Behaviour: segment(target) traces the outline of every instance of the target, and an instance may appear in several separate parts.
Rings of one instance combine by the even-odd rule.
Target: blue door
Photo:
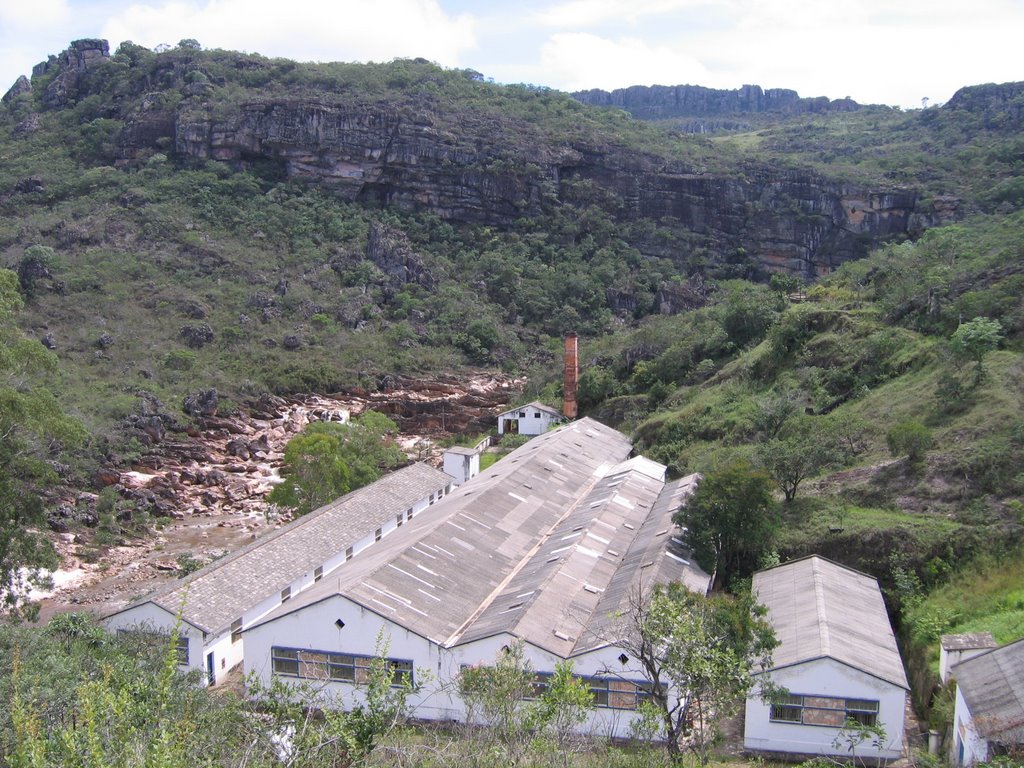
[[[215,671],[214,654],[211,652],[207,654],[206,661],[208,685],[215,685]]]

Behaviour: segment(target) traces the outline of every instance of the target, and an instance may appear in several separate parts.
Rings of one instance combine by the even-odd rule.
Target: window
[[[239,642],[242,638],[242,619],[240,618],[231,623],[231,642],[234,643]]]
[[[293,676],[308,679],[360,683],[368,683],[375,657],[331,652],[282,648],[274,646],[271,650],[272,669],[275,674]],[[413,661],[388,658],[387,662],[391,673],[391,685],[400,686],[405,678],[412,682],[413,670]]]
[[[375,531],[375,541],[380,541],[382,538],[382,529],[378,527]]]
[[[879,701],[804,695],[787,695],[774,702],[771,707],[770,716],[771,721],[842,728],[849,718],[862,725],[871,726],[877,725]]]
[[[321,580],[323,576],[323,567],[319,566],[314,569],[314,582],[317,582]]]
[[[354,555],[354,548],[350,546],[346,549],[345,556],[346,561],[351,559]]]
[[[406,520],[411,520],[413,517],[413,510],[414,509],[410,508],[406,511]]]
[[[631,710],[635,710],[639,703],[650,696],[650,684],[646,682],[638,682],[613,678],[591,677],[580,678],[588,687],[593,697],[593,707]],[[532,700],[541,697],[549,685],[550,673],[536,673],[532,692],[527,698]]]
[[[189,637],[183,634],[179,634],[175,648],[177,659],[177,663],[182,666],[187,666],[189,662]]]
[[[281,592],[281,602],[283,603],[290,599],[291,595],[291,591],[290,586],[284,588]]]
[[[398,514],[396,517],[396,527],[400,527],[402,526],[404,522],[404,518],[402,514]]]
[[[535,412],[537,413],[534,413],[534,418],[538,419],[541,418],[541,414],[539,412]]]

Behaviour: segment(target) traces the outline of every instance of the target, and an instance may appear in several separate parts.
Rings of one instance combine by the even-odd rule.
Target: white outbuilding
[[[559,411],[540,402],[536,401],[506,411],[498,415],[498,435],[515,434],[534,436],[547,432],[552,426],[562,423],[566,420]]]
[[[399,470],[318,509],[138,601],[103,617],[103,624],[111,631],[152,633],[165,636],[178,626],[178,653],[182,667],[203,670],[212,685],[243,659],[243,630],[332,573],[335,569],[410,521],[446,495],[454,485],[452,477],[422,462]]]
[[[954,738],[951,745],[950,762],[957,766],[971,766],[1008,753],[1024,754],[1024,638],[1014,642],[979,654],[952,667],[951,674],[957,686],[954,714]]]
[[[615,645],[624,612],[635,595],[659,583],[681,581],[694,591],[706,592],[710,579],[693,561],[670,518],[696,485],[696,475],[666,483],[664,466],[642,457],[629,458],[632,447],[626,436],[586,417],[535,438],[454,491],[429,511],[319,584],[245,629],[245,671],[267,684],[274,678],[292,684],[312,683],[346,707],[359,700],[378,636],[385,638],[394,675],[411,675],[420,686],[409,701],[414,717],[448,721],[467,717],[456,687],[460,670],[469,665],[491,664],[502,649],[520,641],[540,685],[559,661],[570,659],[596,698],[585,729],[606,736],[625,736],[648,689],[638,663]]]
[[[909,688],[903,664],[876,579],[815,555],[756,573],[753,579],[754,596],[765,608],[780,645],[773,651],[773,667],[767,671],[773,683],[789,693],[770,702],[753,695],[746,701],[744,748],[752,753],[793,759],[819,755],[890,761],[903,755],[905,706]],[[876,730],[870,736],[861,726]]]

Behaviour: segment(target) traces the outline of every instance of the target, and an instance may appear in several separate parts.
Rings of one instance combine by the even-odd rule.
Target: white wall
[[[506,419],[515,419],[518,423],[518,434],[533,436],[543,434],[555,423],[560,423],[561,419],[545,411],[540,410],[534,406],[524,406],[498,416],[498,435],[506,434],[505,425]],[[518,414],[526,414],[521,416]]]
[[[178,622],[174,615],[151,602],[146,602],[120,612],[104,619],[102,623],[108,630],[115,633],[119,630],[130,631],[149,631],[169,635]],[[189,648],[188,669],[204,669],[205,652],[203,631],[182,621],[179,625],[179,636],[189,637]]]
[[[399,626],[339,595],[335,595],[316,604],[245,631],[245,673],[255,675],[265,686],[271,682],[271,650],[273,646],[374,656],[378,631],[391,641],[387,654],[391,658],[413,661],[415,681],[424,687],[408,703],[413,717],[435,720],[465,720],[465,708],[455,692],[455,680],[464,665],[491,664],[503,647],[515,641],[508,635],[500,635],[447,649]],[[609,647],[575,658],[574,672],[579,675],[610,677],[617,675],[624,679],[642,681],[644,677],[630,665],[624,667],[618,660],[621,650]],[[581,731],[597,735],[624,737],[629,735],[629,724],[637,715],[629,710],[594,708]],[[357,687],[347,683],[312,681],[335,706],[349,707],[362,696]],[[527,643],[524,647],[525,655],[536,672],[553,672],[560,657]],[[281,675],[279,679],[299,684],[312,682]],[[346,626],[340,630],[335,623],[340,617]]]
[[[940,658],[939,662],[940,680],[944,685],[951,675],[950,671],[953,666],[989,650],[992,648],[981,648],[952,650],[948,651],[940,646]]]
[[[955,766],[970,766],[988,759],[988,744],[976,731],[973,726],[972,717],[965,700],[959,687],[957,687],[955,703],[953,726],[953,738],[950,745],[949,762]]]
[[[832,659],[819,659],[772,672],[772,681],[795,695],[816,695],[828,697],[879,700],[878,722],[885,728],[886,738],[882,749],[873,749],[868,742],[856,748],[856,756],[896,759],[902,755],[906,693],[904,689],[874,677]],[[807,755],[849,755],[844,746],[837,749],[832,745],[841,729],[833,727],[770,721],[771,704],[754,695],[746,701],[744,748],[760,752],[778,752]]]

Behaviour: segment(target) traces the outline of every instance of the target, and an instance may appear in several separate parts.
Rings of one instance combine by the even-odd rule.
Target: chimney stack
[[[568,334],[564,342],[564,370],[563,393],[563,415],[568,419],[575,419],[577,415],[577,386],[579,374],[578,367],[578,344],[576,334]]]

